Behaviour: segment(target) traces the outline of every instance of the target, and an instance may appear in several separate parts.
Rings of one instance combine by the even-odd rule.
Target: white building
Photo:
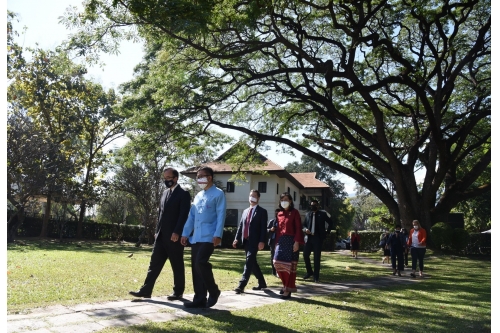
[[[264,164],[248,170],[242,170],[246,178],[247,182],[235,182],[230,180],[234,173],[230,165],[224,161],[224,153],[214,161],[202,165],[207,166],[214,170],[214,183],[225,191],[227,205],[225,226],[237,226],[242,214],[243,210],[249,207],[248,197],[251,189],[257,189],[260,193],[260,198],[259,205],[267,210],[270,220],[274,215],[275,208],[278,208],[280,195],[284,192],[288,192],[292,196],[295,208],[299,209],[300,213],[303,219],[313,197],[319,200],[321,208],[328,210],[331,201],[332,193],[328,185],[315,178],[315,172],[307,173],[289,173],[282,167],[260,154],[260,157]],[[185,176],[195,179],[197,171],[201,166],[195,166],[180,172]],[[268,175],[263,175],[254,171],[258,169],[266,171]]]

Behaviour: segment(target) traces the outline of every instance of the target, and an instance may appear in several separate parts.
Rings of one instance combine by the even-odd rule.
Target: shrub
[[[452,239],[451,243],[452,249],[458,253],[463,252],[466,248],[469,242],[470,238],[469,233],[465,230],[461,228],[456,228],[452,230]]]
[[[432,242],[434,243],[436,250],[440,250],[444,247],[450,247],[452,240],[452,229],[449,225],[444,222],[438,222],[430,228],[430,233],[432,238]]]

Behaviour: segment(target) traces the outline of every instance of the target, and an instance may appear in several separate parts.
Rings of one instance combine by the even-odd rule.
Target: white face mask
[[[200,178],[197,180],[198,184],[199,185],[201,189],[205,189],[206,185],[207,187],[208,180],[205,176],[204,178]]]
[[[287,201],[282,201],[280,202],[281,206],[285,209],[288,208],[290,203]]]
[[[249,197],[249,202],[257,203],[258,202],[257,198],[250,196]]]
[[[414,229],[417,230],[419,229],[419,226],[414,226]]]

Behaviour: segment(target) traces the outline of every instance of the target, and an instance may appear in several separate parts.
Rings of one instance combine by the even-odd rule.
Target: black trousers
[[[193,303],[205,303],[207,299],[207,293],[214,294],[219,291],[217,284],[215,282],[212,270],[212,266],[209,260],[214,250],[214,246],[212,242],[202,242],[198,243],[192,244],[191,255],[193,286],[195,294],[193,298]]]
[[[245,240],[243,245],[245,250],[246,260],[241,280],[239,282],[239,288],[245,288],[252,272],[257,279],[259,286],[267,286],[265,279],[259,265],[257,261],[257,257],[258,249],[256,246],[249,246],[248,242]]]
[[[321,257],[321,249],[323,240],[317,236],[312,235],[308,235],[307,243],[304,245],[303,256],[307,273],[313,275],[315,280],[319,280],[320,267]],[[312,269],[311,264],[310,258],[311,252],[313,252],[314,270]]]
[[[271,259],[270,257],[272,270],[272,275],[276,275],[276,268],[274,266],[274,262],[275,246],[273,243],[271,246],[270,244],[270,251]]]
[[[419,248],[411,247],[410,250],[411,255],[412,259],[412,270],[416,270],[417,263],[417,259],[419,263],[419,270],[422,271],[424,270],[424,265],[423,261],[426,250],[426,248]]]
[[[165,264],[167,259],[169,260],[172,268],[174,281],[173,292],[178,295],[182,295],[184,293],[185,285],[185,276],[183,252],[185,247],[180,244],[180,241],[175,242],[171,241],[169,235],[165,235],[160,232],[155,241],[147,274],[144,285],[139,289],[145,293],[151,293],[154,287],[155,283]]]
[[[391,258],[392,268],[395,270],[403,271],[404,269],[404,259],[403,254],[404,256],[404,250],[397,251],[393,251],[391,248]],[[397,267],[396,265],[397,262]]]

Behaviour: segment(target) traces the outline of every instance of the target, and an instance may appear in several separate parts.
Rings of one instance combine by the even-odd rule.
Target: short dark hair
[[[260,192],[259,191],[255,189],[251,189],[250,192],[250,193],[255,192],[256,192],[259,198],[260,198]]]
[[[401,229],[401,225],[397,225],[396,224],[395,229],[399,229],[397,228]]]
[[[294,209],[294,206],[292,197],[289,192],[285,192],[280,195],[280,201],[286,196],[290,199],[291,203],[290,201],[290,210]],[[284,209],[281,205],[281,204],[280,202],[279,206],[282,210]]]
[[[201,171],[205,171],[209,173],[209,175],[213,178],[214,173],[213,169],[207,166],[202,166],[204,167],[200,167],[197,171],[197,172]]]
[[[175,169],[171,167],[166,167],[165,169],[164,167],[163,173],[165,173],[167,171],[172,171],[173,175],[175,178],[179,178],[179,172]]]

